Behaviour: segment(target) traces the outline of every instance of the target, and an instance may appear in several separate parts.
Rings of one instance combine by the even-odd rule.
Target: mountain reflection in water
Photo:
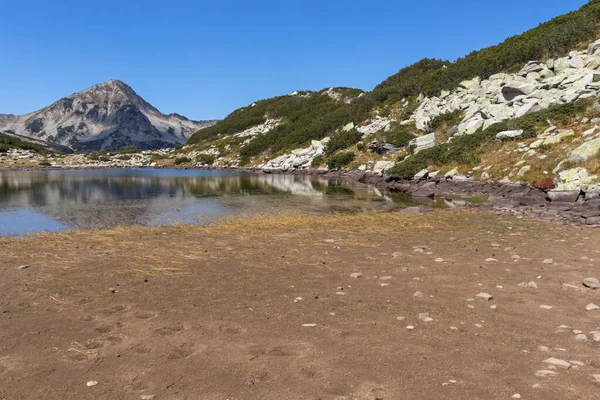
[[[403,195],[381,192],[373,188],[358,188],[346,183],[339,183],[311,176],[253,174],[219,171],[163,169],[115,169],[111,170],[27,171],[0,171],[0,235],[19,235],[41,231],[58,231],[68,229],[91,229],[130,225],[142,225],[149,226],[197,223],[207,223],[223,215],[267,213],[290,211],[309,213],[355,213],[382,210],[391,210],[409,205],[409,200]]]

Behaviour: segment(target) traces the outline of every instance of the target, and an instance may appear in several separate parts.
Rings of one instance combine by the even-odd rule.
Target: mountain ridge
[[[175,113],[164,114],[141,97],[128,85],[118,79],[112,79],[64,97],[41,109],[24,115],[0,114],[0,131],[47,142],[51,144],[65,146],[77,151],[116,150],[125,146],[135,146],[141,149],[153,149],[165,147],[173,147],[184,143],[194,132],[215,124],[215,120],[195,121]]]

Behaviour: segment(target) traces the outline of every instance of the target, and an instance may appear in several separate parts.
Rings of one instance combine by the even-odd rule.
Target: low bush
[[[319,156],[315,156],[311,162],[311,166],[312,168],[316,168],[322,166],[325,162],[325,157],[322,155],[317,155]]]
[[[326,164],[329,169],[339,169],[351,163],[355,158],[355,153],[351,152],[345,152],[326,158]]]
[[[136,146],[124,146],[126,147],[122,147],[119,151],[120,154],[130,154],[139,152],[139,151]]]
[[[177,165],[185,164],[190,163],[193,161],[188,157],[178,157],[174,160],[174,164]]]
[[[357,143],[361,140],[362,134],[355,129],[352,129],[348,131],[342,131],[334,133],[330,138],[330,141],[326,144],[325,151],[326,154],[331,154],[339,150],[342,150],[350,147]]]
[[[394,145],[400,147],[407,147],[409,143],[415,136],[410,132],[416,129],[412,126],[407,126],[399,125],[384,134],[385,140],[386,142]]]
[[[200,154],[200,155],[196,157],[196,162],[206,165],[212,166],[214,163],[216,159],[215,156],[211,155],[204,154]]]

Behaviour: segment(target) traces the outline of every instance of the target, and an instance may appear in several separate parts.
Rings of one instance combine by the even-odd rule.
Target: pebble
[[[520,287],[527,288],[537,289],[538,287],[536,282],[532,281],[528,282],[523,282],[519,284]]]
[[[554,358],[549,358],[545,360],[544,359],[544,363],[557,367],[565,369],[569,369],[572,365],[568,362],[560,359]]]
[[[414,330],[415,328],[415,326],[411,325],[406,326],[406,329],[409,330]]]
[[[549,259],[544,259],[543,262],[543,264],[551,264],[553,263],[553,259],[551,258],[547,258]]]
[[[584,286],[592,289],[596,289],[600,288],[600,281],[597,279],[599,278],[591,277],[590,278],[586,278],[583,280],[583,284]]]
[[[487,293],[483,292],[481,292],[474,297],[479,300],[489,301],[493,299],[493,296]]]
[[[587,311],[592,311],[600,309],[600,307],[592,303],[591,303],[587,305],[586,308]]]
[[[493,310],[497,309],[497,306],[496,305],[492,305],[491,307],[490,305],[490,309],[495,309]]]
[[[439,263],[444,262],[444,259],[442,258],[437,258],[433,261],[437,262],[441,262]]]
[[[316,324],[302,324],[302,327],[315,327],[318,325]]]
[[[514,262],[516,262],[520,260],[522,258],[518,255],[512,255],[511,258]]]
[[[429,318],[430,316],[431,315],[427,312],[425,313],[419,313],[418,318],[422,320],[426,318]]]
[[[414,293],[413,297],[420,298],[424,297],[423,296],[423,293],[422,293],[419,291],[418,291]]]
[[[584,332],[581,330],[575,329],[571,331],[573,332],[571,333],[576,334],[581,334]]]
[[[484,261],[487,262],[498,262],[498,260],[494,258],[488,258]]]
[[[336,291],[336,295],[346,295],[347,293],[342,291],[338,291],[337,293]]]
[[[541,387],[542,386],[538,383],[535,384],[531,387],[534,389],[540,389]]]
[[[561,325],[554,331],[557,333],[562,333],[571,332],[572,328],[566,325]]]
[[[398,321],[402,321],[406,319],[404,316],[399,316],[396,318]]]
[[[450,329],[453,330],[458,330],[458,327],[454,326],[451,326]]]
[[[553,377],[558,375],[558,373],[554,371],[548,370],[539,370],[537,371],[536,371],[535,375],[539,377]]]
[[[585,365],[585,363],[578,361],[571,361],[573,360],[569,361],[573,366],[582,367],[586,366]]]
[[[21,270],[26,269],[30,267],[30,265],[22,265],[18,267],[18,270]]]
[[[477,323],[477,324],[474,325],[478,328],[482,328],[484,326],[482,325]]]
[[[354,279],[360,278],[362,277],[362,273],[358,272],[355,272],[350,275],[351,278],[356,278]]]
[[[391,280],[392,278],[392,276],[384,276],[379,278],[381,279],[379,280]]]
[[[540,351],[547,352],[549,351],[549,347],[541,345],[539,345],[538,348]]]
[[[586,335],[584,334],[579,334],[575,336],[575,340],[578,341],[586,341],[588,340]]]
[[[511,397],[514,399],[520,399],[522,398],[520,394],[518,393],[515,394]]]
[[[294,302],[298,302],[303,300],[303,298],[302,297],[298,297],[294,299]]]
[[[468,308],[474,309],[475,307],[475,306],[470,304],[469,303]]]
[[[92,387],[98,385],[98,382],[96,381],[89,381],[86,383],[87,387]]]
[[[593,374],[595,375],[591,375],[592,379],[596,382],[600,383],[600,374]]]
[[[595,342],[600,342],[600,331],[591,331],[590,334]]]
[[[494,248],[498,248],[501,246],[497,243],[491,243],[491,247]]]
[[[552,306],[546,305],[541,305],[540,308],[543,309],[549,310],[553,308]]]
[[[155,395],[141,395],[140,398],[142,400],[153,400],[155,397]]]

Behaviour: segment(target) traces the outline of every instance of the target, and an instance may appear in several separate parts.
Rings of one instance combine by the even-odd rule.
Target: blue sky
[[[509,36],[520,33],[558,15],[579,8],[586,0],[499,0],[421,1],[373,0],[234,1],[130,0],[76,1],[20,0],[2,2],[0,25],[0,113],[22,114],[36,110],[72,93],[112,78],[123,80],[148,101],[165,113],[176,112],[194,119],[222,118],[235,109],[260,99],[288,93],[297,89],[317,90],[332,86],[349,86],[369,90],[399,69],[424,57],[455,59],[477,49],[498,43]]]

